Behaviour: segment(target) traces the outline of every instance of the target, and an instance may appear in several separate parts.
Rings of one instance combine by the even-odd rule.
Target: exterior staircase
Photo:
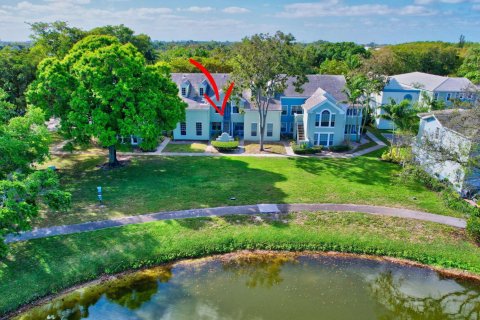
[[[297,123],[297,142],[304,141],[305,139],[304,124],[302,123]]]

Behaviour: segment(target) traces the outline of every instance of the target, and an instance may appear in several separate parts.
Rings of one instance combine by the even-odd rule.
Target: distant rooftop
[[[480,111],[477,109],[448,109],[444,110],[439,110],[426,113],[420,113],[418,117],[425,118],[431,116],[433,116],[445,127],[453,131],[461,134],[469,138],[475,138],[475,140],[478,140],[480,133]]]
[[[456,77],[448,77],[419,72],[412,72],[403,74],[395,75],[390,77],[390,81],[397,84],[403,88],[407,87],[417,89],[421,89],[429,91],[448,92],[462,92],[476,89],[476,87],[471,81],[466,78]]]

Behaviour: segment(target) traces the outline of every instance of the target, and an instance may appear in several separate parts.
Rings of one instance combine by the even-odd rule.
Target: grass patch
[[[366,143],[362,145],[361,145],[355,149],[354,148],[353,152],[357,152],[362,151],[369,148],[376,146],[378,145],[375,142],[371,141]]]
[[[73,208],[68,213],[48,213],[36,226],[46,226],[84,222],[160,211],[262,203],[341,203],[370,204],[415,209],[445,215],[464,216],[457,211],[447,208],[439,194],[429,190],[420,183],[415,181],[403,182],[395,176],[401,171],[398,165],[378,160],[384,149],[380,149],[365,156],[347,159],[286,158],[236,157],[160,157],[156,156],[132,157],[129,165],[113,170],[101,170],[95,166],[106,162],[106,157],[101,155],[75,154],[55,157],[44,166],[54,165],[58,168],[64,189],[72,193]],[[96,186],[103,186],[104,207],[98,207]],[[235,197],[237,201],[231,201],[230,197]]]
[[[273,142],[264,143],[264,151],[260,153],[260,147],[259,143],[253,142],[245,142],[244,147],[245,145],[245,153],[252,154],[265,153],[282,154],[286,154],[285,146],[281,143],[277,143]]]
[[[182,143],[175,143],[170,142],[165,148],[162,152],[168,152],[189,153],[204,153],[207,146],[207,144],[202,142]]]
[[[0,264],[0,291],[2,295],[0,302],[0,314],[16,309],[21,305],[46,295],[58,292],[73,285],[97,278],[103,274],[114,274],[125,270],[154,265],[174,260],[229,252],[242,249],[254,249],[300,251],[306,250],[335,251],[389,256],[408,259],[440,267],[461,269],[480,274],[480,248],[469,240],[463,230],[429,222],[357,213],[318,212],[291,214],[281,217],[281,221],[273,221],[264,215],[260,221],[251,216],[233,216],[164,221],[106,229],[97,231],[35,240],[13,244],[10,256]]]
[[[369,126],[368,128],[367,126],[367,130],[377,137],[377,138],[383,142],[388,146],[390,146],[390,142],[384,135],[383,137],[382,131],[381,131],[377,128]]]

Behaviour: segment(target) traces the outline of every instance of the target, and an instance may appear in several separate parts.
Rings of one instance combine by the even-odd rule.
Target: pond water
[[[99,284],[85,287],[72,292],[19,316],[19,319],[229,319],[235,320],[244,319],[436,319],[480,319],[480,283],[448,278],[428,269],[397,264],[385,261],[342,256],[312,255],[264,254],[231,255],[212,259],[181,263],[141,271]]]

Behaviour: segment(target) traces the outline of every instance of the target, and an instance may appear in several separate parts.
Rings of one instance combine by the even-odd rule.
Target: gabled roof
[[[411,72],[392,76],[389,78],[390,82],[403,88],[417,89],[421,89],[429,91],[440,91],[459,92],[471,90],[475,87],[468,78],[448,77],[419,72]]]
[[[318,88],[312,95],[311,97],[307,99],[303,105],[304,110],[307,112],[322,103],[327,101],[334,105],[338,108],[344,111],[347,109],[346,105],[342,104],[341,104],[337,101],[331,95],[321,88]]]
[[[287,81],[288,86],[283,95],[289,97],[309,97],[313,95],[319,87],[327,92],[335,98],[339,102],[347,100],[347,95],[343,92],[346,82],[346,78],[342,75],[307,75],[308,82],[302,86],[303,92],[300,93],[295,91],[295,88],[293,84],[294,80],[293,77]]]
[[[421,118],[424,119],[434,116],[442,126],[462,135],[468,138],[473,138],[477,141],[480,135],[480,119],[478,110],[466,109],[447,109],[445,110],[440,110],[434,111],[427,113],[421,113],[417,115]]]
[[[281,97],[300,97],[309,98],[320,88],[324,90],[332,97],[338,101],[333,103],[346,101],[347,97],[343,91],[346,81],[344,76],[340,75],[307,75],[308,82],[302,86],[303,92],[296,92],[293,83],[295,79],[291,78],[287,81],[287,87],[284,92],[274,99],[270,99],[270,110],[281,110]],[[172,79],[177,85],[180,88],[185,81],[189,81],[192,86],[187,97],[183,97],[179,91],[179,96],[187,103],[189,108],[194,109],[207,109],[211,106],[204,101],[199,95],[198,89],[204,81],[208,81],[202,73],[171,73]],[[230,75],[226,73],[213,73],[212,76],[217,84],[219,91],[229,83]],[[250,100],[250,96],[248,92],[244,92],[245,99],[244,104],[245,109],[253,109],[253,105]],[[205,93],[210,96],[215,95],[209,84]]]

